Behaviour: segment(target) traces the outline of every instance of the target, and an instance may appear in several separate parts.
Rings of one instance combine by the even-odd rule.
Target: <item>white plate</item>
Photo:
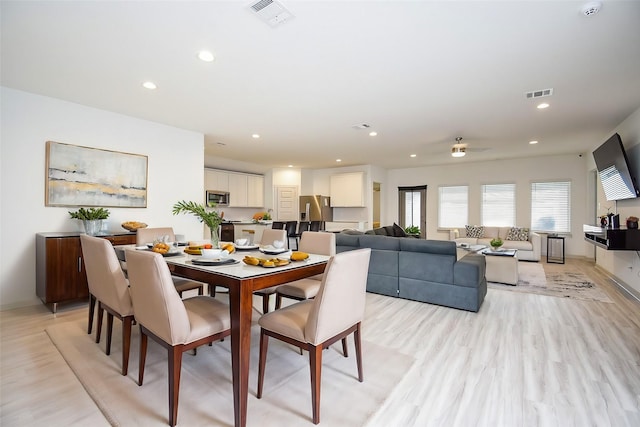
[[[238,263],[238,261],[231,258],[216,259],[204,258],[195,258],[191,260],[193,264],[198,265],[209,266],[213,266]]]
[[[243,246],[235,245],[235,249],[238,250],[249,250],[256,249],[260,246],[256,245],[247,245]]]
[[[271,247],[266,247],[264,248],[259,248],[260,252],[271,255],[275,255],[284,253],[289,251],[290,250],[286,248],[278,249]]]

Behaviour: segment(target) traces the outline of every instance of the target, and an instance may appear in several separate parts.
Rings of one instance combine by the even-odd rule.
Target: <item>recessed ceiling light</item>
[[[410,157],[413,158],[414,158],[418,156],[415,154],[410,154]]]
[[[287,166],[290,168],[292,168],[294,166],[290,164],[290,165]]]
[[[157,88],[156,84],[150,81],[148,81],[143,83],[143,87],[147,88],[148,89],[153,90]]]
[[[261,138],[260,137],[260,135],[258,134],[252,134],[252,138],[257,139]]]
[[[536,140],[532,140],[528,142],[530,143],[528,144],[533,145],[538,144],[538,141]]]
[[[373,136],[371,137],[377,136],[377,132],[373,131],[369,133],[369,136]]]
[[[215,59],[213,54],[210,52],[205,50],[198,52],[198,58],[203,61],[207,62],[211,62]]]
[[[549,107],[549,104],[547,103],[542,103],[537,106],[538,109],[545,109]]]
[[[336,159],[336,162],[340,162],[343,160],[340,159]]]

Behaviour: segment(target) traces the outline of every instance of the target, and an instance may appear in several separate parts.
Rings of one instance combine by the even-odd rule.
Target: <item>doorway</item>
[[[276,196],[275,211],[272,219],[280,221],[298,221],[299,212],[298,205],[299,201],[298,194],[298,186],[275,186],[275,198]]]
[[[426,239],[426,195],[427,185],[422,186],[406,187],[398,187],[399,193],[399,225],[403,228],[410,226],[417,226],[420,231],[420,238]]]
[[[381,184],[378,182],[373,182],[373,207],[372,218],[373,224],[372,228],[379,228],[381,225],[380,213],[381,207]]]

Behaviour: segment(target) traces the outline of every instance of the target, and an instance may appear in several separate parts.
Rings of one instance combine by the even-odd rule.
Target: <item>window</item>
[[[438,228],[461,228],[468,224],[468,186],[440,186],[439,191],[438,222]]]
[[[491,184],[482,186],[482,204],[481,213],[482,225],[487,226],[515,226],[515,184]]]
[[[533,182],[531,185],[531,229],[534,231],[569,233],[571,230],[570,217],[571,219],[571,182],[566,181],[562,182]]]
[[[404,228],[408,226],[417,226],[420,230],[420,234],[422,238],[426,238],[426,186],[418,186],[416,187],[399,187],[399,225]]]

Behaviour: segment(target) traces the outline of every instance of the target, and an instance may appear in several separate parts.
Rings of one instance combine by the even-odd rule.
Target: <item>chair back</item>
[[[136,234],[136,245],[140,246],[155,242],[154,240],[163,238],[165,236],[169,236],[168,238],[170,242],[175,242],[175,235],[174,231],[172,227],[159,227],[155,228],[145,228],[137,229]]]
[[[137,321],[154,334],[171,345],[184,344],[188,339],[190,332],[190,324],[187,311],[182,300],[176,290],[168,266],[161,255],[150,251],[139,251],[129,250],[127,254],[127,260],[132,299]]]
[[[277,229],[279,230],[284,229],[285,225],[285,222],[279,221],[274,221],[273,220],[271,229]]]
[[[299,251],[322,255],[332,256],[336,254],[336,237],[334,233],[326,232],[317,232],[307,231],[302,233],[299,246]]]
[[[305,339],[310,343],[317,345],[362,321],[365,309],[366,287],[371,248],[364,248],[359,250],[348,251],[332,256],[326,267],[319,291],[313,301],[313,305],[305,329]]]
[[[286,244],[287,238],[286,230],[282,229],[265,229],[263,232],[260,244],[263,245],[272,245],[274,241],[279,240]]]
[[[310,224],[310,231],[320,231],[322,228],[323,230],[323,222],[321,221],[311,221]]]
[[[296,235],[298,223],[297,221],[287,221],[285,225],[285,229],[288,237],[296,237]]]
[[[89,291],[96,299],[124,316],[133,314],[133,309],[132,302],[129,290],[129,284],[126,278],[114,249],[111,243],[105,239],[82,234],[80,238],[85,267],[87,276]]]
[[[301,221],[299,224],[297,234],[300,235],[304,232],[310,230],[310,222],[308,221]]]

